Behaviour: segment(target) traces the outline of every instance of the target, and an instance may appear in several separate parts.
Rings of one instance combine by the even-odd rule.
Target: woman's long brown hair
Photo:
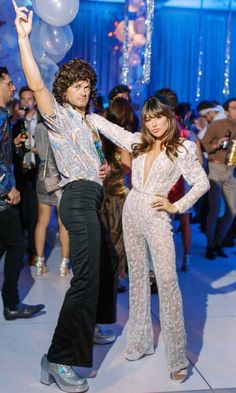
[[[167,117],[169,123],[168,128],[163,136],[160,147],[161,149],[165,148],[166,154],[170,160],[174,160],[174,157],[178,157],[178,147],[183,144],[179,141],[179,132],[178,128],[174,114],[169,106],[161,102],[158,98],[154,97],[150,97],[145,103],[142,110],[142,120],[141,139],[141,143],[136,143],[132,145],[132,156],[136,157],[145,153],[151,150],[156,142],[156,138],[150,133],[146,125],[147,118],[161,117],[163,116]]]

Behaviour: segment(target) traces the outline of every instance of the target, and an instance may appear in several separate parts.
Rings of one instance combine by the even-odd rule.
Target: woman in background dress
[[[101,212],[103,221],[111,236],[113,244],[116,249],[119,259],[119,264],[118,268],[119,272],[118,292],[126,292],[126,287],[122,284],[122,280],[126,277],[127,261],[123,239],[122,220],[122,213],[125,200],[131,186],[130,182],[131,168],[131,155],[125,150],[118,147],[109,140],[103,137],[103,148],[107,160],[111,168],[110,174],[107,177],[104,182],[104,199]],[[113,100],[105,114],[106,119],[128,130],[132,131],[133,117],[133,112],[130,104],[126,99],[119,97]]]
[[[35,131],[35,143],[38,155],[41,160],[36,184],[36,189],[38,200],[38,219],[35,231],[35,243],[37,255],[36,260],[36,275],[40,276],[44,273],[48,272],[48,268],[45,264],[44,250],[46,238],[46,233],[51,215],[52,207],[56,206],[58,210],[61,193],[60,189],[51,193],[48,193],[45,186],[44,177],[57,175],[58,171],[49,141],[47,128],[42,121],[40,122]],[[61,277],[65,277],[68,273],[69,251],[69,239],[67,230],[64,228],[58,213],[59,238],[61,249],[61,261],[59,269],[59,273]],[[46,167],[46,173],[44,173],[45,165],[45,160],[47,160]]]

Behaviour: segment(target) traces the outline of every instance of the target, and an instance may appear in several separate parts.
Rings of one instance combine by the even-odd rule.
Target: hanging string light
[[[146,0],[147,4],[146,19],[146,42],[144,52],[144,58],[143,73],[142,84],[146,84],[149,83],[150,79],[151,67],[152,47],[152,37],[153,27],[154,7],[154,0]]]
[[[155,5],[155,0],[125,0],[125,15],[123,25],[123,32],[120,31],[122,21],[116,29],[115,34],[118,39],[123,41],[122,73],[121,78],[123,84],[128,84],[128,81],[131,85],[135,84],[135,67],[139,67],[141,65],[142,69],[141,76],[139,70],[139,76],[138,81],[140,88],[144,88],[142,85],[149,83],[150,79],[152,50],[152,43],[153,21]]]
[[[95,29],[93,37],[93,45],[92,60],[92,64],[94,69],[96,73],[98,73],[97,64],[98,49],[97,44],[97,29]],[[97,15],[98,11],[98,0],[96,0],[95,5],[95,15]]]
[[[201,0],[200,17],[199,28],[199,32],[198,51],[198,60],[197,77],[196,92],[195,101],[198,102],[201,96],[201,85],[203,70],[202,71],[203,57],[203,12],[203,0]]]
[[[231,46],[231,26],[232,6],[232,0],[229,0],[228,9],[227,23],[226,34],[225,56],[225,60],[224,83],[223,91],[222,92],[225,97],[229,96],[230,92],[229,84],[230,80],[230,66]]]
[[[129,4],[129,0],[126,0],[125,3],[125,22],[124,27],[125,31],[124,34],[123,51],[123,55],[122,74],[121,79],[123,84],[127,85],[128,83],[129,63],[129,38],[128,34],[129,24],[129,18],[128,14]]]

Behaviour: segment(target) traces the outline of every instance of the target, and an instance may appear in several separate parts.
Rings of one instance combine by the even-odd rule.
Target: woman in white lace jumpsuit
[[[142,116],[143,125],[141,134],[129,134],[122,130],[112,128],[112,132],[105,132],[106,125],[101,126],[100,131],[115,143],[127,148],[133,154],[132,171],[132,183],[133,187],[126,200],[123,212],[123,229],[129,269],[130,293],[130,309],[128,327],[128,344],[126,354],[127,360],[137,360],[143,356],[154,353],[153,340],[153,333],[150,310],[149,261],[151,256],[153,264],[159,292],[161,330],[164,337],[167,361],[171,376],[176,382],[183,382],[187,374],[186,339],[183,317],[182,302],[176,271],[176,261],[170,213],[182,213],[188,210],[209,188],[209,183],[205,172],[199,163],[195,143],[188,140],[180,139],[174,116],[170,109],[155,97],[151,97],[144,105]],[[167,195],[181,174],[192,187],[189,192],[178,201],[172,204],[167,200]]]

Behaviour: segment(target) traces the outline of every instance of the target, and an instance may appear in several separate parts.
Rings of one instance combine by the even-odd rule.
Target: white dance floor
[[[236,393],[236,250],[232,248],[225,249],[229,256],[228,259],[219,258],[215,261],[209,261],[204,258],[205,239],[194,224],[193,229],[192,264],[188,273],[179,273],[179,278],[184,304],[184,309],[188,341],[188,356],[190,363],[188,378],[184,384],[176,385],[170,380],[166,364],[162,335],[159,328],[158,311],[158,295],[152,295],[152,312],[155,335],[156,350],[154,355],[146,357],[136,362],[129,362],[123,358],[126,340],[126,324],[128,316],[128,293],[118,294],[118,313],[117,324],[111,326],[117,334],[117,339],[114,344],[94,347],[94,367],[90,369],[80,369],[80,373],[86,375],[89,379],[90,393],[155,393],[181,391],[189,391],[194,392],[203,391]],[[58,268],[60,260],[60,248],[56,245],[52,250],[48,260],[49,273],[37,279],[34,274],[34,269],[25,265],[20,278],[21,296],[24,302],[29,304],[42,303],[46,305],[45,310],[38,316],[29,320],[5,321],[2,314],[2,302],[0,308],[0,325],[1,329],[0,340],[1,361],[0,370],[0,393],[60,393],[55,383],[48,387],[39,383],[40,373],[40,359],[47,350],[53,333],[64,294],[68,286],[71,275],[63,279],[58,276]],[[180,235],[176,234],[178,260],[181,255],[181,248]],[[52,246],[54,239],[52,227],[49,231],[48,241]],[[2,282],[3,263],[0,265],[0,279]]]

